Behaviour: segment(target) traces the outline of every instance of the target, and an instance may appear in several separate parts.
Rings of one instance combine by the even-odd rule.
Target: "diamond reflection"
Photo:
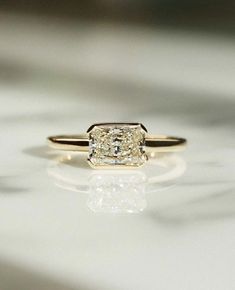
[[[138,213],[143,211],[147,206],[147,194],[155,193],[161,190],[165,190],[175,185],[178,177],[182,175],[186,168],[186,164],[183,158],[177,154],[158,154],[150,157],[148,162],[144,168],[129,170],[91,170],[88,166],[84,155],[80,155],[72,154],[64,156],[59,156],[48,165],[48,174],[54,179],[55,185],[66,190],[79,192],[88,194],[87,205],[89,209],[95,212],[110,213]]]
[[[137,213],[144,210],[147,204],[145,197],[145,186],[146,176],[141,172],[123,172],[119,173],[115,172],[96,174],[91,175],[89,179],[89,186],[90,191],[87,203],[88,207],[92,210],[96,212],[124,212]]]

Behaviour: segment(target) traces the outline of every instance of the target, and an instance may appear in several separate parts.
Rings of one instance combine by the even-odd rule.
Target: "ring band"
[[[183,150],[186,144],[186,139],[182,138],[175,137],[162,135],[146,135],[145,139],[145,143],[146,151],[151,152],[175,152]],[[61,150],[72,151],[89,152],[89,138],[88,134],[80,134],[78,135],[61,135],[48,137],[50,147]]]
[[[147,159],[147,153],[164,152],[175,152],[183,150],[187,142],[186,140],[187,139],[162,135],[151,135],[147,133],[147,129],[140,123],[99,123],[91,126],[85,134],[71,135],[60,135],[48,137],[49,146],[55,149],[71,151],[85,152],[89,152],[88,160],[91,166],[96,168],[99,167],[105,168],[106,166],[119,167],[128,166],[137,167],[143,164]]]

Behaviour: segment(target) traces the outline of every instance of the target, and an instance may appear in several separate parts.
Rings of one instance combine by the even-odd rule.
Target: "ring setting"
[[[91,126],[88,130],[89,138],[89,155],[88,160],[91,166],[97,167],[98,166],[131,166],[138,167],[144,164],[147,159],[147,156],[145,150],[145,135],[146,131],[145,127],[141,124],[99,124]]]
[[[140,123],[99,123],[91,125],[85,134],[75,135],[64,135],[48,137],[50,147],[57,149],[72,151],[88,152],[88,162],[92,168],[98,169],[115,168],[128,168],[139,167],[145,164],[148,159],[148,155],[157,152],[171,152],[183,150],[186,144],[186,140],[182,138],[166,136],[164,135],[149,135],[146,128]]]

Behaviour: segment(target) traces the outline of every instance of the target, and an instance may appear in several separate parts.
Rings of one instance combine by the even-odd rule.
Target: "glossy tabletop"
[[[235,114],[235,44],[233,40],[214,35],[207,37],[203,34],[135,27],[116,26],[106,23],[59,23],[40,19],[22,18],[11,15],[1,15],[0,35],[0,144],[0,288],[12,290],[39,289],[66,290],[75,289],[90,290],[94,289],[123,290],[230,290],[235,288],[235,204],[234,185],[235,141],[234,136]],[[46,137],[55,134],[73,134],[85,132],[92,123],[105,121],[130,121],[143,123],[151,133],[177,135],[188,138],[188,149],[182,154],[158,154],[144,168],[133,170],[93,170],[86,164],[86,155],[62,154],[46,147]]]

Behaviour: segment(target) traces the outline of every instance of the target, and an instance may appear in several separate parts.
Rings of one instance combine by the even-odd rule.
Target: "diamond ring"
[[[174,137],[162,135],[152,135],[148,134],[147,129],[140,123],[98,123],[91,125],[85,134],[73,135],[61,135],[48,137],[49,146],[55,149],[71,151],[88,152],[88,161],[91,167],[99,169],[112,168],[121,168],[140,167],[148,160],[148,156],[157,152],[174,152],[184,150],[187,141],[183,138]]]

